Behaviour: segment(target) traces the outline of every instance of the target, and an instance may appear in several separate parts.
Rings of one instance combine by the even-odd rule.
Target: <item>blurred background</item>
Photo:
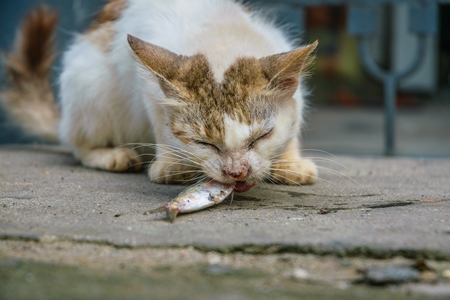
[[[317,59],[307,85],[310,92],[303,136],[304,149],[321,150],[336,154],[367,155],[385,155],[385,121],[384,86],[382,82],[370,76],[362,63],[358,47],[358,37],[349,32],[349,4],[356,1],[324,0],[317,1],[307,0],[246,0],[246,4],[261,7],[282,26],[286,28],[292,38],[304,44],[319,40]],[[436,24],[436,32],[423,40],[425,52],[421,57],[420,64],[413,73],[398,82],[394,98],[396,110],[395,121],[395,143],[394,154],[404,156],[439,157],[450,157],[450,1],[443,0],[436,4],[436,14],[426,19],[427,24]],[[409,4],[416,1],[388,0],[372,0],[369,6],[372,12],[368,26],[374,30],[368,39],[369,54],[380,68],[394,73],[409,66],[417,53],[419,40],[410,30],[415,21],[409,13]],[[2,0],[0,4],[0,50],[5,51],[11,48],[14,36],[21,19],[30,7],[45,3],[59,11],[58,48],[61,54],[76,32],[84,29],[106,0],[22,0],[18,1]],[[40,141],[26,135],[10,121],[0,109],[0,144],[35,143]],[[0,82],[4,85],[4,69],[0,68]],[[55,79],[60,68],[58,59],[54,69]]]

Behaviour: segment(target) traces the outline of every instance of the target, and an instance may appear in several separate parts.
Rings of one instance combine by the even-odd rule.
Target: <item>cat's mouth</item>
[[[256,185],[256,182],[250,183],[248,183],[244,181],[237,181],[235,185],[235,187],[234,192],[243,193],[241,192],[246,192]]]

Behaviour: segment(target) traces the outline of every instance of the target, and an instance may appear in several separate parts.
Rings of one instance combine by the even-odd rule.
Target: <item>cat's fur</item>
[[[15,50],[9,56],[6,66],[13,84],[1,94],[6,107],[30,131],[51,140],[57,139],[71,148],[74,154],[85,166],[113,171],[125,171],[130,168],[140,169],[146,147],[135,147],[141,144],[155,143],[156,157],[149,169],[150,180],[161,183],[183,182],[206,176],[225,183],[238,181],[237,190],[246,191],[258,181],[266,179],[287,184],[299,184],[312,183],[317,175],[316,165],[300,157],[299,133],[304,103],[300,79],[318,42],[296,50],[281,30],[239,3],[229,0],[110,0],[86,32],[77,36],[74,42],[64,54],[60,86],[61,115],[58,135],[54,123],[60,117],[50,89],[49,79],[50,67],[53,56],[51,50],[55,16],[46,9],[37,10],[28,16],[19,34]]]

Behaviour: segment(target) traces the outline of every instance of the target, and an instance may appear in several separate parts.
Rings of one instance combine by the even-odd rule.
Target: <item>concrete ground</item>
[[[315,185],[298,187],[261,184],[247,193],[236,195],[231,205],[227,200],[219,205],[196,213],[180,215],[174,223],[169,223],[163,214],[145,214],[150,210],[167,203],[185,187],[151,184],[145,174],[117,174],[88,169],[81,166],[63,149],[55,147],[23,147],[0,147],[0,299],[132,299],[299,299],[424,299],[438,297],[449,299],[450,293],[450,159],[387,158],[332,156],[316,152],[307,153],[320,165],[320,179]]]
[[[384,151],[384,126],[385,118],[383,108],[342,108],[322,106],[315,109],[313,105],[307,114],[307,122],[304,129],[304,137],[305,145],[309,148],[325,150],[332,153],[350,153],[360,155],[382,155]],[[438,157],[450,158],[450,101],[450,93],[446,93],[445,100],[439,102],[435,99],[433,103],[414,108],[402,108],[397,111],[395,122],[395,134],[396,154],[401,156]]]

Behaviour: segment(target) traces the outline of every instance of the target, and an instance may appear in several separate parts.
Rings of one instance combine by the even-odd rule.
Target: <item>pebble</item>
[[[213,252],[209,253],[208,252],[207,258],[208,264],[211,265],[216,265],[220,263],[221,263],[221,256],[215,253],[211,253]]]
[[[386,266],[384,267],[378,267],[368,268],[365,273],[365,281],[372,285],[376,285],[397,284],[418,281],[420,278],[420,272],[413,268],[408,266]]]
[[[296,268],[290,272],[289,277],[290,277],[296,280],[305,280],[310,278],[310,275],[308,271],[302,268]]]
[[[442,274],[445,278],[450,279],[450,269],[447,269],[443,271]]]

